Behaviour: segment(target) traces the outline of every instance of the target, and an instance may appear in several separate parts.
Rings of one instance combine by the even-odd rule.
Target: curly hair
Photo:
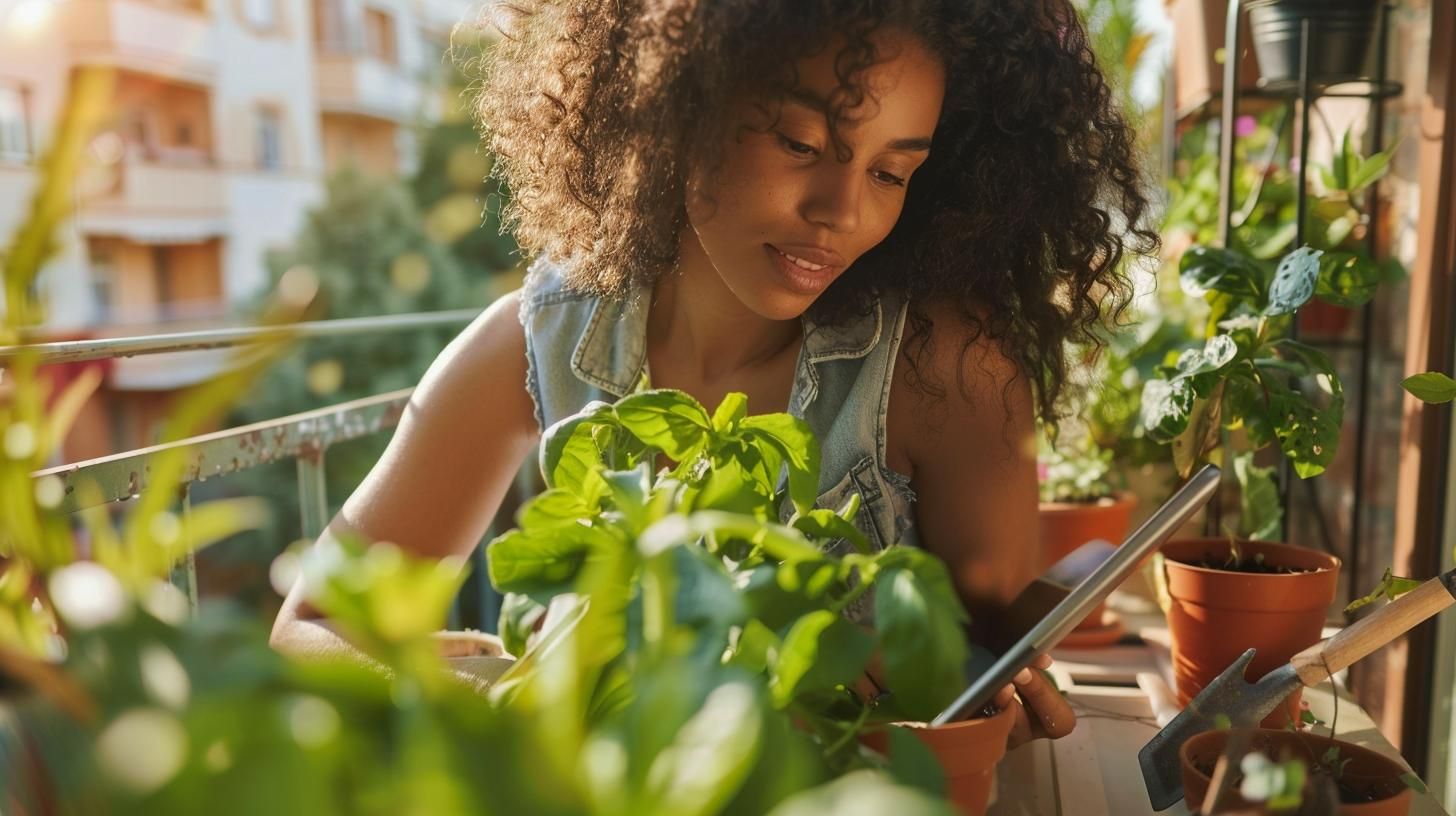
[[[794,56],[836,42],[839,89],[830,100],[830,136],[844,158],[835,123],[865,98],[863,73],[885,57],[875,49],[874,33],[889,26],[916,36],[946,67],[946,92],[931,154],[909,184],[902,214],[887,238],[851,265],[812,306],[816,319],[832,321],[863,310],[878,290],[898,287],[912,303],[906,345],[916,386],[929,393],[944,392],[918,365],[930,349],[931,325],[924,304],[951,304],[970,330],[962,354],[985,335],[1034,382],[1038,414],[1053,420],[1068,372],[1067,342],[1097,346],[1097,328],[1121,315],[1132,293],[1124,255],[1156,253],[1158,237],[1144,222],[1149,206],[1136,158],[1135,135],[1118,110],[1075,9],[1065,0],[520,0],[508,4],[479,86],[476,113],[510,195],[501,219],[527,253],[545,253],[565,263],[571,286],[612,298],[673,268],[686,218],[686,184],[693,167],[715,167],[731,102],[743,93],[771,104],[796,83]]]

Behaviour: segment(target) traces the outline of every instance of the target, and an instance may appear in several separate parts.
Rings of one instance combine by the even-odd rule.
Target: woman
[[[514,9],[479,94],[479,113],[512,198],[504,214],[524,249],[537,257],[523,289],[496,303],[446,349],[422,381],[385,455],[329,527],[437,557],[467,553],[478,543],[517,470],[545,428],[594,399],[616,400],[644,382],[684,390],[711,407],[730,391],[745,392],[753,412],[788,410],[807,419],[824,447],[821,505],[834,506],[853,490],[864,500],[859,522],[879,546],[899,541],[924,546],[945,560],[974,619],[986,627],[1033,577],[1037,563],[1037,490],[1032,435],[1036,416],[1053,420],[1067,372],[1062,349],[1125,304],[1128,286],[1119,270],[1125,251],[1153,252],[1130,132],[1115,109],[1073,8],[1060,0],[621,0],[614,2],[542,2]],[[1022,672],[1014,688],[1023,703],[1011,741],[1070,732],[1074,719],[1064,700],[1035,672]],[[274,642],[289,651],[324,653],[348,648],[293,588],[275,625]],[[1010,686],[999,702],[1016,705]]]

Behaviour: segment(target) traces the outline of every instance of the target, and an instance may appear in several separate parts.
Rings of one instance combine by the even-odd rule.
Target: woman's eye
[[[797,155],[805,156],[809,156],[817,154],[817,149],[812,146],[792,139],[780,133],[778,136],[780,143],[786,150]]]
[[[893,186],[903,186],[907,183],[905,179],[885,171],[876,171],[874,175],[882,183]]]

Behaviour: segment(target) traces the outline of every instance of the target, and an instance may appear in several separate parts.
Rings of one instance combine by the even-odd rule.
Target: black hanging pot
[[[1245,0],[1252,37],[1264,84],[1284,84],[1297,82],[1300,75],[1300,49],[1302,20],[1310,20],[1309,67],[1311,81],[1318,84],[1330,84],[1368,78],[1373,75],[1371,59],[1377,31],[1377,16],[1380,0]]]

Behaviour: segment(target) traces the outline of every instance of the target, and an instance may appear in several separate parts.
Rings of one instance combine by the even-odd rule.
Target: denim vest
[[[901,343],[907,304],[901,296],[886,294],[876,299],[872,311],[846,325],[820,325],[803,316],[803,337],[788,412],[805,420],[820,441],[822,456],[818,506],[837,510],[855,491],[863,503],[855,521],[877,550],[894,543],[917,544],[911,504],[916,499],[907,477],[890,469],[886,462],[886,420],[893,368]],[[520,317],[525,333],[528,366],[527,386],[535,404],[536,418],[542,430],[580,411],[591,400],[613,402],[631,392],[642,379],[647,360],[646,335],[650,289],[641,286],[621,301],[607,300],[567,288],[561,268],[542,258],[532,265],[522,291]]]

